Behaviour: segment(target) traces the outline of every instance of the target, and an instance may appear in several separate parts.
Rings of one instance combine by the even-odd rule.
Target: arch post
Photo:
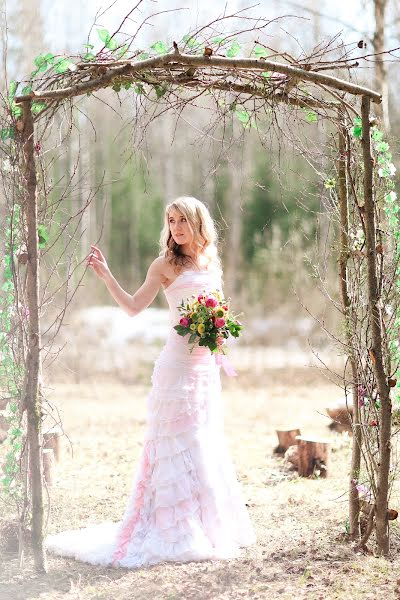
[[[353,436],[349,488],[349,531],[350,539],[357,540],[360,534],[360,524],[359,520],[360,510],[360,504],[356,484],[359,479],[360,469],[362,440],[358,399],[358,382],[357,359],[355,355],[354,338],[354,324],[352,303],[348,293],[348,277],[349,239],[349,221],[348,214],[349,210],[347,173],[346,162],[350,151],[345,117],[339,109],[338,113],[339,119],[338,135],[339,139],[339,156],[337,165],[338,177],[338,193],[340,213],[340,243],[339,266],[339,281],[341,298],[344,316],[346,342],[351,370],[352,388],[352,403],[353,411],[352,424]]]
[[[389,536],[387,515],[391,448],[391,427],[392,409],[390,395],[390,389],[384,366],[382,320],[377,272],[376,227],[375,202],[373,184],[373,159],[371,150],[370,119],[370,98],[364,94],[362,98],[361,112],[362,120],[362,139],[364,174],[364,196],[367,266],[368,307],[371,336],[370,341],[371,345],[368,349],[376,383],[379,400],[379,453],[377,479],[377,488],[375,502],[376,526],[376,536],[379,554],[386,556],[389,552]]]
[[[22,411],[27,410],[27,435],[28,469],[28,485],[32,507],[32,547],[36,570],[47,572],[46,556],[43,543],[44,537],[44,519],[42,465],[42,438],[41,425],[42,409],[39,391],[40,356],[41,341],[39,311],[39,260],[37,210],[37,183],[34,153],[34,125],[31,107],[31,101],[23,101],[22,106],[23,112],[22,121],[21,142],[23,154],[23,183],[24,187],[22,211],[24,215],[27,239],[27,281],[26,294],[29,313],[29,328],[28,349],[25,368],[25,382],[22,400]]]

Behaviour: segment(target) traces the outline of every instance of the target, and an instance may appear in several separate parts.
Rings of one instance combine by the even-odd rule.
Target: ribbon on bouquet
[[[216,363],[218,366],[222,366],[225,372],[228,376],[237,376],[237,373],[233,367],[231,363],[225,354],[217,353],[215,356]]]

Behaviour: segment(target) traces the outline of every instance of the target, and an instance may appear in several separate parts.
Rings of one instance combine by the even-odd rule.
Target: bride
[[[239,556],[240,548],[255,543],[256,539],[224,435],[221,396],[220,367],[208,348],[196,346],[191,353],[187,339],[179,336],[173,328],[180,321],[178,307],[183,299],[203,292],[221,290],[222,273],[217,251],[215,226],[205,204],[192,197],[180,197],[166,207],[164,227],[161,236],[161,255],[150,264],[145,281],[134,295],[125,292],[110,272],[105,257],[97,247],[92,247],[87,263],[104,282],[115,301],[131,316],[137,315],[151,304],[162,286],[169,306],[171,329],[166,343],[154,365],[151,390],[147,399],[147,422],[143,449],[135,470],[132,488],[123,517],[119,522],[108,522],[46,536],[45,544],[50,552],[94,564],[133,568],[168,561],[184,561],[233,558]]]

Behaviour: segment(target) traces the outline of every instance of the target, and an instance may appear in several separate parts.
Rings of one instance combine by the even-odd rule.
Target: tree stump
[[[43,469],[43,473],[44,479],[48,486],[51,486],[53,482],[53,476],[55,461],[55,454],[53,448],[44,448],[42,451]]]
[[[284,454],[290,446],[296,445],[296,436],[301,436],[300,428],[296,427],[277,429],[276,430],[278,438],[278,446],[274,449],[274,453],[279,454]]]
[[[330,441],[326,439],[314,438],[302,436],[296,436],[298,447],[298,464],[299,476],[306,477],[314,475],[321,477],[327,477],[328,473],[330,458]]]
[[[284,457],[286,464],[290,465],[292,469],[298,469],[298,448],[297,441],[295,445],[291,445],[286,451],[284,455]]]
[[[54,452],[54,456],[57,462],[61,459],[61,444],[60,440],[63,433],[62,429],[58,426],[55,426],[43,434],[43,449],[52,449]]]
[[[332,420],[333,421],[329,424],[329,428],[340,433],[344,431],[352,432],[352,422],[353,408],[351,404],[346,405],[345,400],[334,405],[327,407],[326,411]]]

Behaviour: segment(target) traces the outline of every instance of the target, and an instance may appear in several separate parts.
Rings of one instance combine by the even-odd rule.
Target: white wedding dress
[[[224,436],[221,397],[220,369],[209,349],[196,346],[191,354],[187,338],[180,337],[173,328],[180,318],[177,306],[185,299],[193,294],[220,289],[220,276],[207,271],[183,271],[165,291],[170,310],[171,330],[165,346],[155,363],[152,379],[152,387],[147,400],[147,425],[142,453],[135,471],[132,489],[121,521],[102,523],[46,536],[45,545],[50,552],[93,564],[132,568],[141,567],[167,561],[184,561],[233,558],[240,556],[240,548],[255,543],[256,538]]]

